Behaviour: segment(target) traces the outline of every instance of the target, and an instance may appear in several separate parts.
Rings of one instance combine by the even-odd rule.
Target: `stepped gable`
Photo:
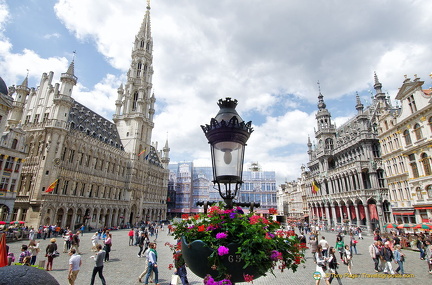
[[[73,106],[70,111],[69,116],[69,122],[71,130],[77,130],[82,132],[105,143],[114,147],[119,148],[123,150],[123,146],[119,136],[118,131],[115,124],[104,118],[80,103],[75,101]]]

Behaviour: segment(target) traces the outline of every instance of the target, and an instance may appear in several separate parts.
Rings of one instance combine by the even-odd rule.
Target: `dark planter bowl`
[[[195,240],[188,244],[183,236],[182,238],[182,255],[188,267],[193,273],[204,279],[207,275],[211,275],[216,280],[220,280],[225,278],[225,275],[218,279],[219,271],[211,268],[212,264],[209,263],[208,257],[213,253],[213,249],[209,248],[202,240]],[[221,257],[221,262],[225,265],[228,270],[228,272],[231,276],[230,280],[233,282],[244,282],[244,274],[252,275],[254,280],[255,279],[263,275],[256,273],[259,271],[254,267],[243,268],[245,264],[238,254],[235,254],[238,248],[237,244],[232,243],[227,245],[230,253]]]

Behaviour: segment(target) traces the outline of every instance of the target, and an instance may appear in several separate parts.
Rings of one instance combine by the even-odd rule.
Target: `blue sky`
[[[373,88],[373,75],[376,71],[385,91],[393,99],[406,74],[412,78],[416,73],[425,83],[425,88],[430,87],[432,45],[430,36],[432,1],[381,0],[347,1],[339,0],[325,1],[191,0],[152,0],[151,5],[152,33],[154,41],[153,86],[157,101],[153,137],[160,147],[169,139],[172,162],[194,161],[196,166],[210,166],[210,149],[199,125],[208,123],[218,110],[216,103],[219,98],[232,97],[239,101],[238,111],[245,121],[252,120],[255,131],[249,140],[245,160],[246,164],[257,161],[265,170],[276,170],[279,183],[298,178],[302,164],[307,164],[307,137],[314,137],[315,117],[319,81],[322,94],[334,121],[340,125],[355,113],[355,93],[359,93],[364,104],[370,103],[370,92]],[[30,87],[37,87],[43,72],[54,71],[56,80],[66,70],[75,50],[75,72],[79,82],[73,93],[74,98],[110,120],[115,108],[116,90],[126,79],[134,37],[138,31],[146,9],[146,0],[30,0],[10,1],[0,0],[0,75],[8,85],[21,83],[29,71]]]

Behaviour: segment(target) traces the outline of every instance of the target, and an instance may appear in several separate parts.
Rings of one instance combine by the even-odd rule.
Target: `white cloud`
[[[306,146],[308,134],[313,139],[316,109],[308,110],[302,109],[304,101],[317,105],[318,79],[329,111],[337,105],[333,119],[339,126],[355,112],[355,91],[367,95],[367,90],[373,90],[373,72],[376,71],[385,91],[394,96],[406,73],[411,77],[416,74],[426,81],[430,72],[431,40],[427,27],[432,26],[432,2],[395,0],[390,7],[387,1],[368,0],[359,2],[345,1],[299,1],[217,0],[210,1],[188,0],[168,0],[151,2],[152,32],[154,39],[154,68],[153,85],[157,101],[153,139],[163,144],[168,134],[171,149],[172,161],[194,160],[202,164],[209,161],[209,149],[200,125],[207,123],[219,111],[216,103],[219,98],[231,97],[239,100],[238,112],[246,120],[257,121],[248,114],[260,113],[263,122],[255,125],[246,153],[246,160],[255,161],[278,172],[278,177],[293,179],[298,176],[301,164],[307,164],[307,153],[301,150]],[[79,41],[97,49],[111,65],[125,74],[129,67],[132,43],[144,17],[146,2],[133,0],[116,1],[112,0],[59,0],[55,6],[56,16]],[[8,71],[9,80],[22,79],[26,68],[37,77],[49,67],[59,74],[67,68],[67,59],[54,57],[43,59],[32,49],[13,53],[10,40],[2,37],[1,28],[7,17],[7,10],[0,0],[0,73],[4,74]],[[118,87],[125,77],[97,70],[103,80],[94,86],[76,86],[73,97],[111,120]],[[92,68],[91,63],[79,62],[80,68]],[[280,116],[284,107],[288,111]]]

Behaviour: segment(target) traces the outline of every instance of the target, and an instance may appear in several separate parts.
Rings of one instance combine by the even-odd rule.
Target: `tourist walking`
[[[101,280],[103,285],[106,285],[106,283],[105,279],[103,275],[103,269],[104,265],[103,264],[105,257],[105,252],[106,251],[102,250],[102,245],[100,244],[99,243],[96,247],[97,252],[96,252],[95,256],[90,257],[95,259],[95,266],[93,269],[92,275],[91,277],[91,281],[90,285],[94,285],[95,277],[97,273],[98,275]]]
[[[356,244],[357,246],[358,241],[357,241],[352,233],[350,235],[350,250],[353,255],[355,251],[356,256],[358,254]]]
[[[94,251],[96,251],[96,246],[98,245],[99,237],[98,232],[95,232],[91,239],[92,246],[91,250]]]
[[[344,260],[344,264],[347,265],[347,268],[350,275],[352,275],[352,271],[351,271],[353,263],[352,256],[352,252],[350,251],[350,247],[349,245],[345,245],[344,255],[343,260]]]
[[[369,253],[374,263],[374,268],[376,273],[377,272],[381,271],[379,266],[380,260],[380,251],[377,245],[378,243],[378,241],[374,241],[369,247]]]
[[[317,247],[318,243],[315,236],[311,236],[309,241],[309,245],[313,258],[313,260],[316,264],[316,258],[315,253],[316,255]]]
[[[109,254],[111,250],[112,244],[112,235],[108,232],[106,232],[106,236],[104,240],[104,245],[105,257],[104,261],[106,262],[109,261],[110,256]]]
[[[337,235],[336,240],[335,249],[338,251],[340,255],[340,259],[343,259],[344,251],[345,244],[344,243],[343,239],[341,235]]]
[[[390,242],[386,242],[384,246],[383,246],[381,250],[381,254],[385,261],[385,266],[383,272],[383,273],[387,273],[394,274],[394,272],[392,267],[392,263],[391,263],[394,258],[393,255],[393,253],[390,248]]]
[[[140,259],[141,256],[142,258],[143,248],[145,252],[146,248],[143,247],[147,247],[148,242],[148,238],[145,232],[141,232],[141,235],[138,242],[139,250],[139,251],[137,255]]]
[[[315,254],[316,255],[315,260],[316,258],[316,272],[319,272],[321,277],[321,278],[316,279],[315,285],[319,285],[322,278],[327,284],[328,278],[328,277],[326,273],[327,271],[327,260],[326,256],[323,255],[322,247],[319,243],[317,246],[317,250]]]
[[[30,242],[28,248],[28,249],[31,253],[31,260],[30,265],[35,265],[36,259],[37,259],[37,255],[40,251],[39,242],[37,242],[34,240],[30,240]]]
[[[399,265],[395,271],[398,275],[399,274],[399,270],[402,275],[405,274],[404,271],[404,266],[405,256],[401,251],[401,246],[398,244],[394,246],[394,250],[395,249],[393,253],[395,262]]]
[[[328,261],[329,269],[328,273],[330,274],[330,277],[328,281],[328,284],[331,284],[332,280],[333,280],[335,276],[337,280],[339,285],[342,285],[341,279],[337,270],[339,263],[337,262],[336,253],[336,248],[332,247],[330,247],[329,252],[329,257]]]
[[[150,247],[149,247],[145,250],[144,255],[145,259],[146,257],[145,263],[144,270],[139,276],[138,280],[141,284],[142,280],[142,278],[148,273],[148,269],[149,257]],[[149,282],[152,283],[153,283],[153,280],[154,274],[152,271],[149,278]]]
[[[425,240],[425,258],[428,265],[428,268],[429,274],[432,274],[432,245],[430,240]]]
[[[328,255],[328,251],[329,245],[327,241],[323,235],[320,241],[319,242],[319,246],[320,244],[322,249],[322,253],[326,258]]]
[[[150,243],[149,247],[150,247],[149,253],[148,270],[148,271],[145,277],[145,281],[144,284],[148,284],[148,282],[151,272],[154,272],[154,283],[155,281],[156,285],[159,285],[158,278],[158,271],[157,258],[156,243]]]
[[[71,244],[71,248],[75,248],[76,252],[80,254],[81,254],[79,250],[80,242],[80,231],[77,231],[72,237]]]
[[[69,268],[68,277],[68,281],[70,285],[74,285],[81,266],[82,264],[81,256],[77,254],[76,249],[72,248],[69,252],[70,257],[69,262]]]
[[[46,248],[46,256],[48,260],[46,268],[46,271],[52,271],[53,262],[54,256],[53,256],[57,249],[56,239],[54,238],[53,237],[50,241],[50,243]]]
[[[131,229],[128,233],[129,241],[129,246],[133,246],[134,234],[134,230],[132,227]]]

